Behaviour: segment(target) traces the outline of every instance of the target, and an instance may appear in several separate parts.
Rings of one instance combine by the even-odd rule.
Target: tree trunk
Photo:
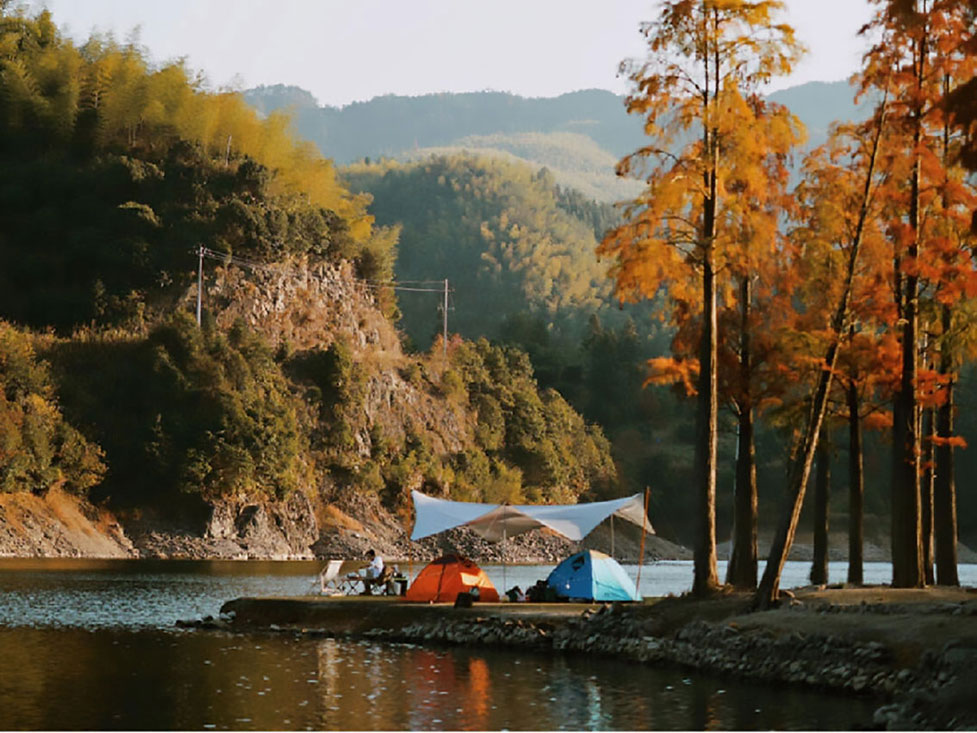
[[[833,370],[837,361],[838,341],[834,340],[829,346],[824,367],[819,376],[807,424],[796,460],[792,462],[788,478],[787,501],[782,519],[773,541],[765,569],[756,593],[754,605],[761,609],[767,608],[777,601],[781,573],[794,538],[821,428],[826,410]],[[849,282],[848,294],[842,297],[846,314],[850,286]]]
[[[936,422],[933,408],[928,408],[922,411],[923,423],[921,433],[923,437],[923,455],[922,460],[924,468],[921,484],[921,532],[922,560],[925,584],[931,585],[935,582],[933,566],[933,492],[935,475],[934,466],[934,442]]]
[[[917,374],[919,278],[913,266],[902,279],[902,293],[898,294],[902,302],[902,373],[899,387],[894,399],[893,424],[891,547],[894,587],[921,587],[923,583],[920,513],[919,456],[919,438],[916,421],[917,401],[916,394]],[[919,255],[920,185],[921,168],[918,151],[922,132],[921,114],[917,108],[914,118],[913,144],[914,158],[910,184],[909,225],[913,233],[906,252],[908,262],[915,263]],[[918,40],[915,52],[916,61],[917,85],[921,85],[922,61],[925,56],[925,46]]]
[[[871,199],[872,182],[886,115],[888,93],[885,92],[877,118],[873,146],[869,159],[857,223],[849,252],[845,283],[831,322],[831,337],[814,394],[802,445],[796,460],[791,462],[788,478],[787,501],[780,525],[773,541],[765,569],[754,599],[754,605],[759,608],[768,608],[778,600],[781,573],[795,535],[810,470],[827,406],[833,372],[836,366],[842,331],[849,314],[854,276]]]
[[[822,427],[820,439],[817,448],[817,468],[815,478],[813,543],[813,559],[810,575],[811,583],[815,585],[828,584],[828,546],[830,487],[830,467],[831,453],[830,434],[826,428]]]
[[[703,58],[706,84],[705,89],[703,127],[703,153],[706,157],[703,178],[705,193],[703,201],[702,238],[703,333],[700,354],[695,448],[694,453],[697,499],[696,533],[693,558],[694,570],[692,593],[697,596],[710,595],[719,588],[716,546],[716,487],[718,420],[718,335],[715,271],[715,250],[716,218],[719,199],[718,183],[719,159],[718,131],[709,115],[710,102],[719,96],[719,50],[715,46]]]
[[[864,582],[863,567],[864,474],[863,467],[862,442],[858,392],[856,378],[853,374],[847,392],[849,416],[849,525],[848,529],[849,553],[847,582],[859,586]]]
[[[953,362],[946,336],[951,327],[951,312],[949,306],[944,306],[942,314],[944,341],[941,348],[940,373],[947,377],[947,400],[939,408],[937,416],[937,431],[940,441],[935,450],[936,472],[934,491],[934,526],[936,581],[939,585],[959,586],[957,563],[957,521],[953,447],[945,442],[954,435],[954,399]]]
[[[717,399],[717,322],[715,285],[710,246],[703,271],[704,312],[696,427],[696,442],[694,456],[696,475],[697,500],[693,595],[709,595],[719,587],[715,536],[716,516],[715,502],[716,492],[717,433],[718,406]]]
[[[735,488],[734,493],[734,522],[733,543],[725,582],[741,589],[755,589],[757,582],[757,497],[753,410],[750,391],[751,367],[749,319],[752,295],[751,279],[748,274],[741,282],[741,329],[740,362],[741,400],[738,418],[738,439]]]

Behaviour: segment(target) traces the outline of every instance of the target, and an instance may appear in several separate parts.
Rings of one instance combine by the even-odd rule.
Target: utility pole
[[[448,305],[449,283],[448,279],[445,277],[444,284],[443,307],[443,352],[445,361],[447,364],[448,325]]]
[[[198,272],[197,306],[196,313],[196,317],[198,328],[201,327],[202,315],[202,299],[203,273],[204,247],[200,244],[198,252],[199,257]]]

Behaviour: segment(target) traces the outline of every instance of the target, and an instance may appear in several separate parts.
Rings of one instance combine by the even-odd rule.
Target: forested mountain
[[[642,137],[641,122],[624,114],[621,97],[608,91],[595,89],[572,92],[553,98],[526,98],[502,92],[445,93],[411,97],[388,95],[338,108],[318,105],[308,93],[296,87],[278,86],[259,87],[243,92],[246,101],[264,114],[293,107],[297,133],[318,145],[323,154],[341,164],[369,157],[391,156],[410,149],[452,144],[465,136],[537,132],[542,133],[567,132],[586,135],[617,158],[640,144]]]
[[[293,139],[282,115],[260,118],[238,94],[206,92],[180,63],[155,66],[136,47],[94,37],[78,48],[60,35],[49,12],[32,16],[0,6],[0,369],[0,491],[46,492],[60,486],[135,517],[150,508],[171,514],[198,513],[211,506],[299,500],[316,512],[339,495],[375,494],[392,510],[403,510],[412,487],[464,498],[571,501],[586,491],[613,492],[617,479],[606,440],[555,392],[537,389],[529,359],[516,348],[453,340],[447,361],[440,354],[405,356],[390,318],[396,311],[395,292],[381,285],[392,278],[398,229],[375,225],[367,196],[351,194],[312,145]],[[201,324],[190,315],[199,295],[202,301]]]
[[[395,272],[400,283],[431,280],[433,274],[448,278],[451,287],[448,330],[471,340],[484,336],[528,351],[541,387],[556,389],[589,419],[601,423],[611,440],[619,470],[628,486],[655,484],[654,502],[657,515],[673,533],[686,534],[685,517],[690,509],[681,490],[682,481],[656,482],[655,476],[682,477],[688,468],[682,437],[692,426],[677,396],[661,390],[641,390],[645,360],[667,352],[670,335],[652,315],[653,303],[620,306],[611,293],[606,263],[599,262],[595,253],[600,237],[619,220],[615,208],[558,185],[549,171],[462,152],[405,163],[390,160],[347,166],[341,174],[354,192],[369,193],[378,225],[401,227]],[[417,348],[426,349],[442,328],[440,300],[429,293],[400,294],[401,325]]]
[[[278,85],[253,88],[244,93],[245,99],[262,114],[289,109],[299,134],[315,143],[323,154],[341,163],[384,157],[413,161],[431,155],[468,151],[524,162],[535,168],[547,167],[560,185],[572,187],[597,200],[613,202],[633,197],[640,187],[639,183],[616,178],[613,170],[617,160],[641,146],[644,138],[640,119],[626,114],[623,97],[604,90],[587,90],[565,94],[555,98],[526,98],[495,92],[426,95],[415,97],[385,96],[339,108],[319,106],[312,94],[297,87]],[[811,149],[824,142],[831,122],[858,116],[851,87],[845,82],[814,82],[772,93],[769,100],[788,105],[808,127]]]
[[[553,324],[574,320],[585,321],[586,314],[609,306],[610,287],[605,268],[598,263],[595,252],[597,236],[592,224],[563,209],[552,176],[545,170],[536,173],[524,165],[465,155],[432,157],[409,165],[395,162],[352,166],[343,173],[354,191],[370,193],[371,208],[379,223],[402,227],[396,272],[399,280],[405,282],[441,277],[450,279],[456,306],[451,318],[451,329],[467,337],[500,337],[504,322],[517,314],[538,315]],[[425,348],[437,330],[437,320],[428,317],[434,311],[432,300],[408,299],[405,293],[401,300],[405,329],[416,343]],[[605,215],[604,226],[614,220],[612,209],[593,206]]]

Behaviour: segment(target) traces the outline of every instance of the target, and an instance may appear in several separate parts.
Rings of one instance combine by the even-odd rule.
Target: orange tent
[[[453,554],[447,554],[433,561],[422,570],[407,590],[406,600],[411,601],[438,602],[453,602],[459,593],[466,592],[475,586],[479,588],[479,601],[499,602],[498,592],[483,570],[470,560]]]

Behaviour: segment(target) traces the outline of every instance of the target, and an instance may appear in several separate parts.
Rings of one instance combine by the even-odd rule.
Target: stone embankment
[[[774,684],[792,684],[837,692],[878,697],[886,702],[877,711],[874,724],[890,730],[971,729],[977,724],[977,714],[947,708],[937,703],[949,689],[962,687],[977,659],[977,648],[952,647],[926,655],[915,668],[900,668],[890,647],[878,641],[861,642],[826,634],[794,633],[778,637],[759,631],[741,631],[734,625],[694,621],[670,637],[647,636],[642,623],[625,610],[612,606],[564,625],[518,619],[483,617],[440,623],[431,621],[410,625],[395,632],[380,630],[365,633],[366,638],[470,646],[487,646],[597,654],[638,663],[674,666],[706,673]]]
[[[567,604],[485,604],[469,609],[401,603],[393,599],[376,599],[373,610],[356,610],[366,601],[299,599],[290,611],[279,600],[243,599],[226,604],[224,618],[191,625],[239,630],[260,628],[317,635],[347,636],[392,641],[496,647],[605,655],[630,662],[673,666],[771,684],[793,684],[845,694],[876,697],[881,702],[873,723],[881,729],[974,729],[977,725],[977,708],[971,699],[977,686],[977,598],[972,591],[953,589],[907,592],[881,589],[804,590],[778,609],[751,613],[747,596],[724,596],[704,601],[670,597],[654,603],[581,607]]]

